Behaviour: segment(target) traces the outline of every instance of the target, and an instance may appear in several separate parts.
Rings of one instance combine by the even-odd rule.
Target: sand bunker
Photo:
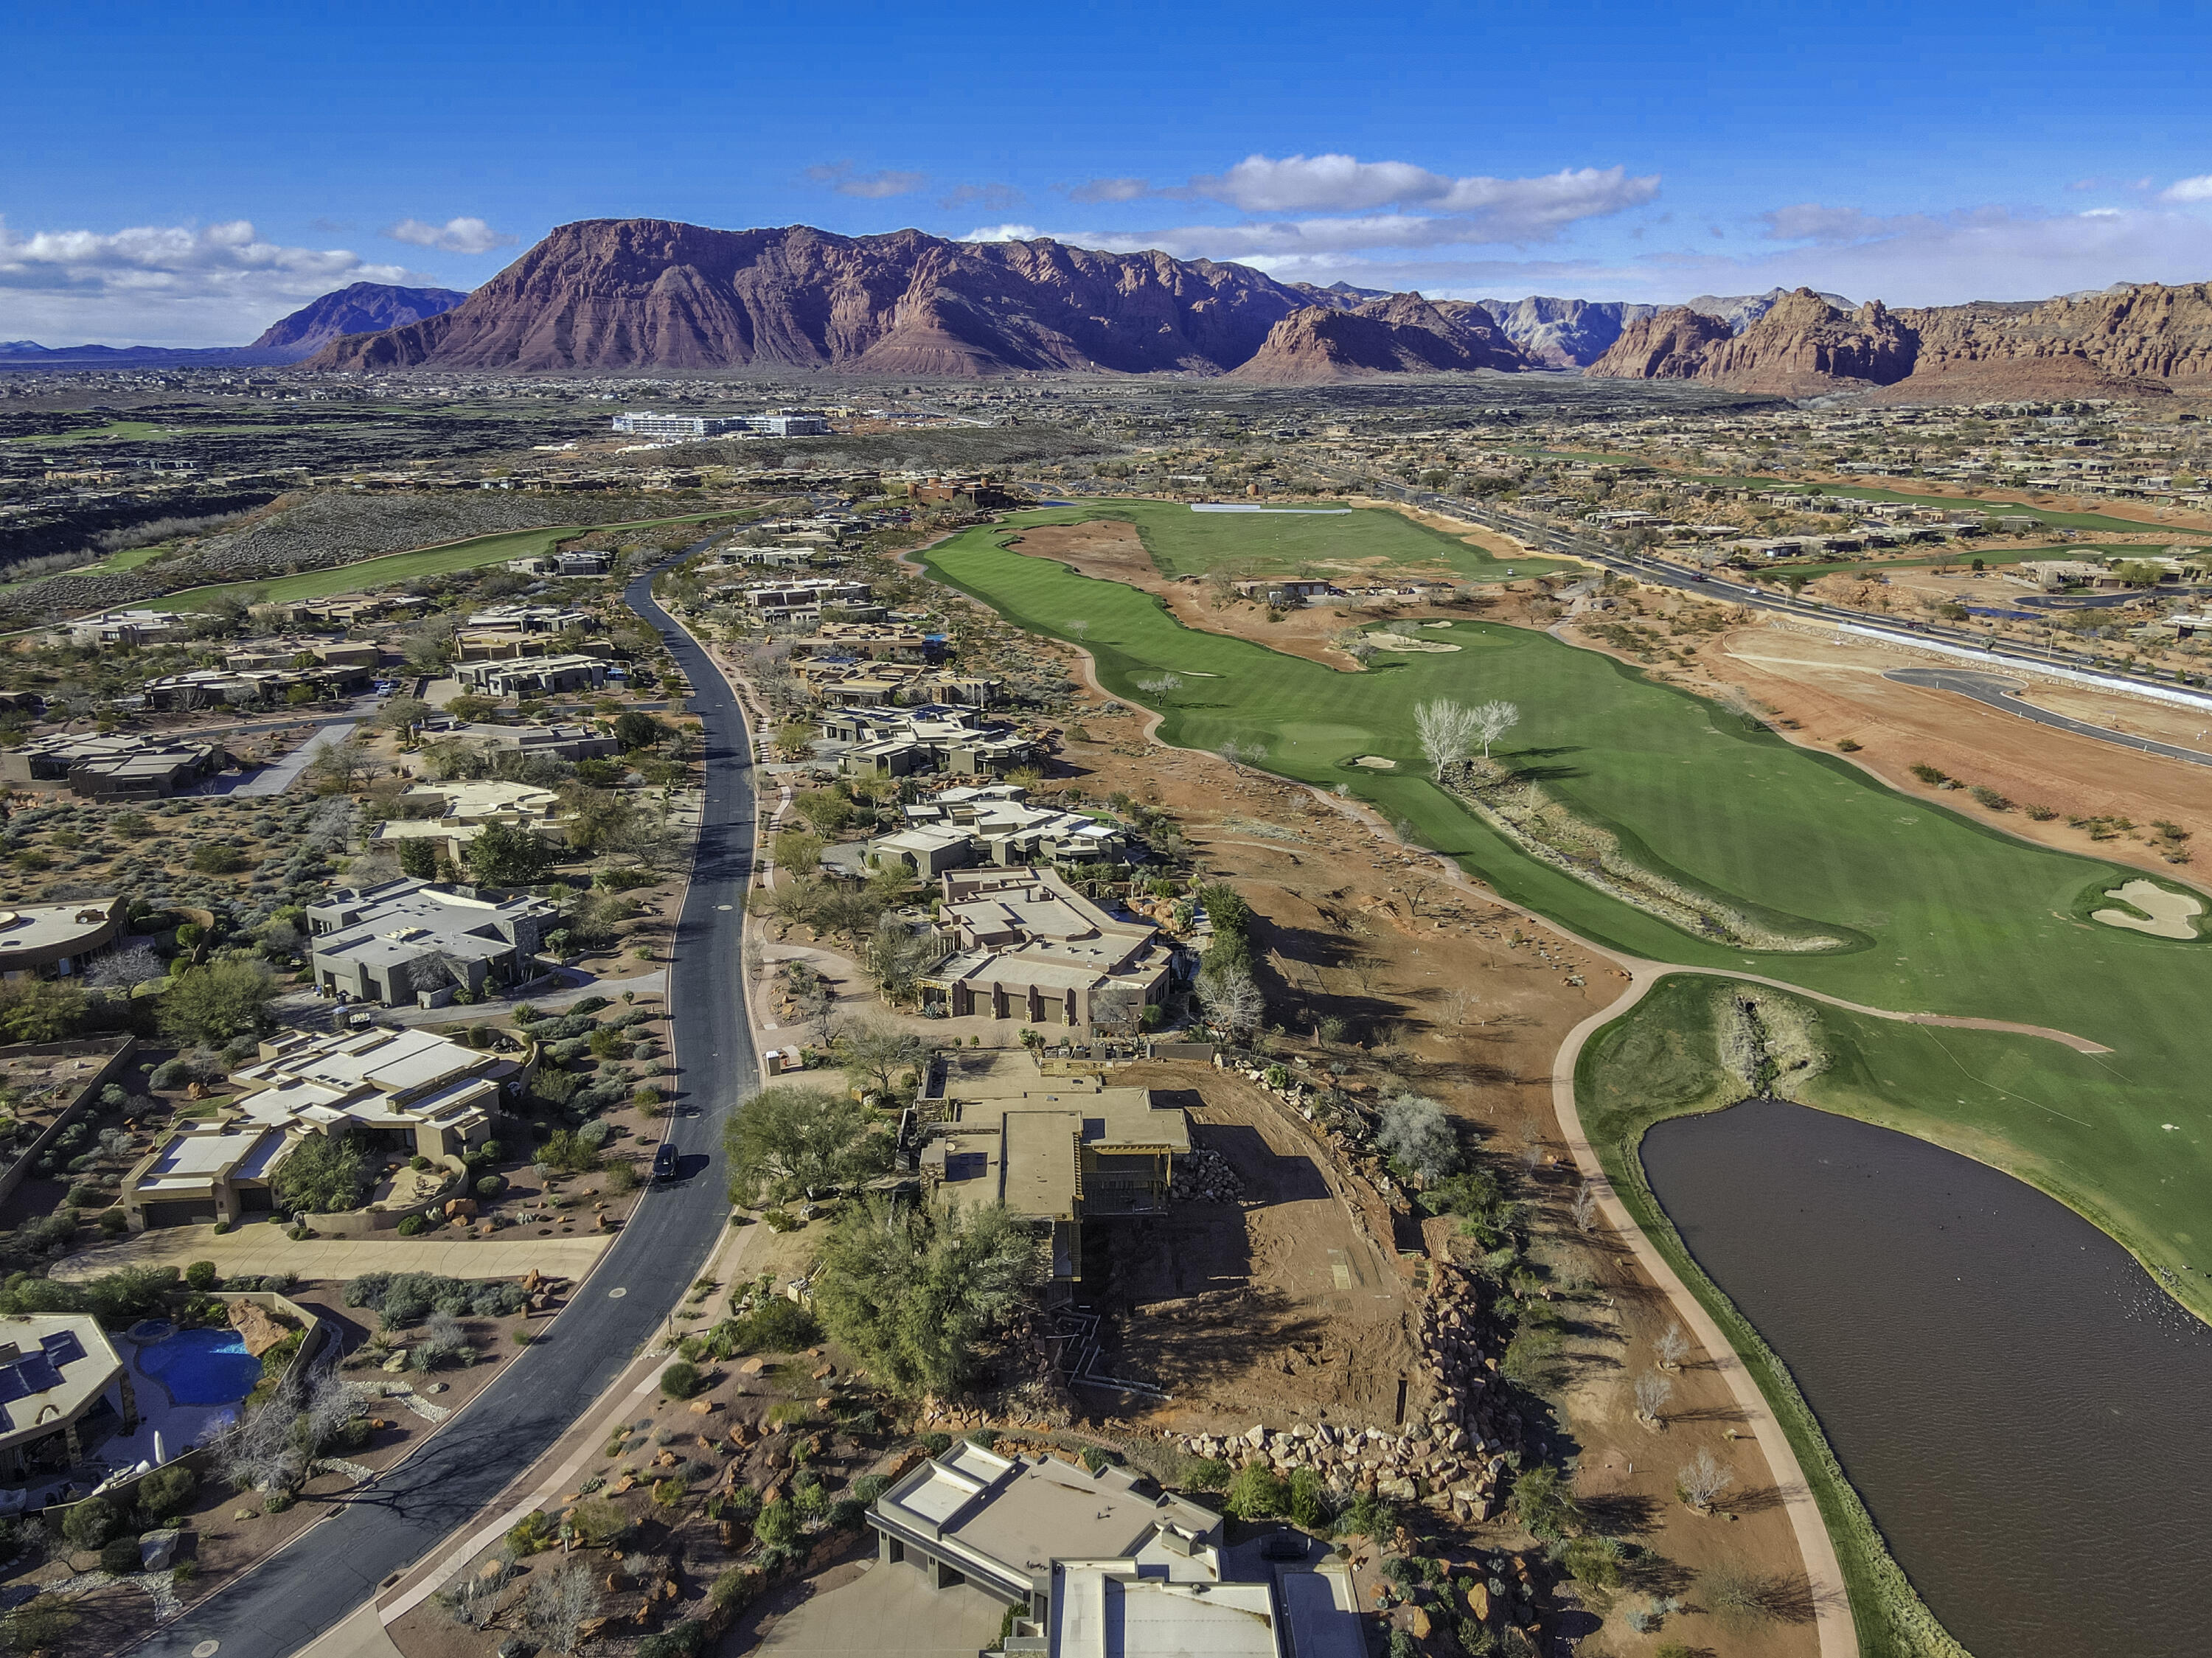
[[[1397,762],[1387,757],[1372,755],[1358,756],[1350,762],[1355,766],[1378,770],[1394,770],[1397,768]]]
[[[2123,902],[2144,913],[2139,915],[2112,908],[2093,911],[2093,919],[2103,924],[2163,938],[2189,939],[2198,936],[2191,919],[2203,911],[2204,904],[2195,896],[2168,890],[2145,880],[2134,880],[2106,892],[2106,896]]]
[[[1463,647],[1457,644],[1439,641],[1418,639],[1388,634],[1376,634],[1368,635],[1370,643],[1376,649],[1398,652],[1428,653],[1452,653],[1461,651]]]

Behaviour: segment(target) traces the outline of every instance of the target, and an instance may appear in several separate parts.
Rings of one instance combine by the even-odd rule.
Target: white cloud
[[[1083,203],[1124,202],[1141,199],[1153,193],[1148,180],[1141,178],[1124,177],[1094,179],[1065,190],[1071,200]]]
[[[917,172],[884,170],[865,174],[856,173],[851,161],[840,161],[833,164],[809,167],[805,174],[812,182],[827,185],[838,194],[867,199],[880,199],[915,193],[927,185],[927,174]]]
[[[386,228],[381,234],[388,239],[416,246],[467,255],[479,255],[498,248],[516,246],[518,240],[514,235],[495,231],[483,219],[468,216],[457,216],[439,226],[410,217]]]
[[[975,207],[991,211],[1004,211],[1022,206],[1025,199],[1022,191],[1015,187],[1000,182],[981,185],[963,185],[951,191],[937,203],[940,208]]]
[[[1220,175],[1194,177],[1187,185],[1159,195],[1215,200],[1249,213],[1360,213],[1387,207],[1429,210],[1462,222],[1473,241],[1520,242],[1549,240],[1568,225],[1649,203],[1659,193],[1659,176],[1630,177],[1625,167],[1569,169],[1534,178],[1452,177],[1401,161],[1363,162],[1348,155],[1273,158],[1254,155]]]
[[[2159,200],[2175,203],[2197,203],[2212,201],[2212,173],[2179,179],[2159,194]]]
[[[0,337],[30,337],[48,344],[138,343],[186,346],[242,344],[281,315],[323,294],[359,281],[422,284],[435,279],[398,265],[369,263],[351,251],[288,246],[264,241],[247,220],[203,227],[139,227],[108,233],[85,230],[14,233],[0,220]]]
[[[980,227],[955,240],[962,242],[981,243],[1031,240],[1036,239],[1040,233],[1035,226],[1018,223],[1006,223],[999,225]]]

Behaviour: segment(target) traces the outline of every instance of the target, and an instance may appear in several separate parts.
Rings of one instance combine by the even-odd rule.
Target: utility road
[[[2074,719],[2031,704],[2019,697],[2019,683],[1971,669],[1916,668],[1890,670],[1882,677],[1895,682],[1952,692],[2052,728],[2200,766],[2212,767],[2212,754],[2141,737]]]
[[[629,586],[627,602],[661,631],[697,693],[691,705],[704,720],[706,780],[704,815],[690,886],[679,918],[670,993],[679,1092],[665,1123],[681,1160],[678,1181],[653,1190],[546,1335],[508,1363],[504,1374],[416,1454],[226,1592],[156,1632],[137,1651],[183,1658],[207,1643],[206,1658],[284,1658],[344,1618],[395,1573],[472,1518],[540,1457],[661,1329],[717,1241],[729,1213],[719,1151],[724,1121],[757,1084],[758,1066],[738,974],[754,821],[750,742],[741,711],[722,674],[653,601],[646,576]]]

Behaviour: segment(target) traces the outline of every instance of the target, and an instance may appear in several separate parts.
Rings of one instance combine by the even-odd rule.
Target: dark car
[[[677,1151],[672,1145],[663,1143],[656,1151],[653,1168],[653,1177],[656,1181],[674,1179],[678,1172],[678,1157]]]

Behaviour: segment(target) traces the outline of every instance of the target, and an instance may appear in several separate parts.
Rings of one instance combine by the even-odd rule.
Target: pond
[[[2202,1546],[2212,1531],[2212,1331],[2179,1309],[2118,1244],[2066,1208],[2015,1179],[1906,1135],[1784,1102],[1753,1100],[1720,1113],[1658,1124],[1641,1148],[1650,1184],[1693,1254],[1789,1366],[1896,1557],[1936,1615],[1977,1658],[2167,1657],[2208,1650]]]
[[[261,1362],[248,1352],[240,1333],[232,1329],[199,1328],[186,1330],[137,1350],[137,1366],[142,1373],[162,1384],[178,1406],[229,1404],[245,1398],[261,1377]]]

